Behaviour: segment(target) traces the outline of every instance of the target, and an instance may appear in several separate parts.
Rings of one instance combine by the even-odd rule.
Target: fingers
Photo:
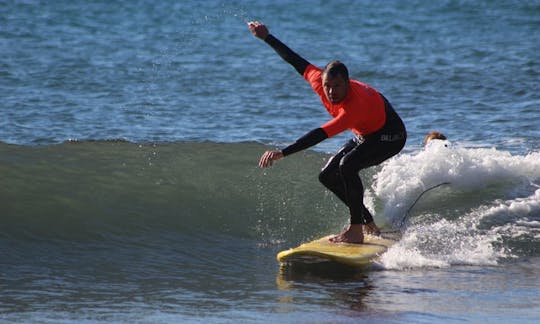
[[[268,34],[269,33],[267,28],[265,24],[261,22],[257,21],[251,21],[247,23],[250,30],[253,35],[262,39],[264,39]]]
[[[272,166],[273,162],[273,156],[271,151],[266,151],[261,157],[261,158],[259,162],[259,166],[260,168],[264,168]]]
[[[261,157],[259,161],[259,166],[260,168],[264,168],[267,167],[268,163],[267,153],[269,152],[265,152]]]
[[[263,26],[264,24],[262,22],[258,21],[251,21],[247,23],[250,28],[255,28],[259,26]]]
[[[250,21],[249,23],[248,21],[248,26],[251,33],[256,36],[256,30],[257,26],[261,25],[260,24],[260,22],[254,21]]]
[[[264,168],[272,166],[272,165],[274,161],[279,159],[283,156],[281,152],[279,151],[266,151],[261,157],[260,161],[259,162],[259,167]]]

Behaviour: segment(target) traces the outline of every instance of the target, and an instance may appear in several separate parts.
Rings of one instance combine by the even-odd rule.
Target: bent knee
[[[346,178],[350,176],[352,176],[358,174],[359,170],[363,168],[363,164],[356,165],[350,162],[350,160],[348,164],[346,159],[344,159],[340,162],[339,166],[339,170],[342,176]]]
[[[330,182],[330,176],[328,171],[322,170],[319,174],[318,178],[319,180],[322,184],[326,184]]]
[[[319,180],[323,185],[327,187],[331,187],[333,186],[337,183],[341,183],[341,178],[340,174],[338,170],[334,170],[324,169],[319,173]]]

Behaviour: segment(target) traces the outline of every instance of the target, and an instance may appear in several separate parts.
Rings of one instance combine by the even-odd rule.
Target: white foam
[[[540,180],[540,152],[534,152],[524,156],[512,155],[508,152],[482,148],[466,148],[452,145],[449,141],[433,141],[424,149],[416,153],[408,154],[402,154],[386,162],[383,167],[374,177],[372,188],[373,194],[385,203],[384,214],[392,220],[401,217],[419,195],[427,189],[442,183],[450,183],[453,190],[470,191],[479,189],[495,184],[534,182]]]
[[[433,210],[429,217],[430,221],[417,221],[408,227],[401,240],[381,257],[381,266],[390,269],[398,269],[424,267],[447,267],[455,264],[476,265],[496,265],[501,258],[515,257],[510,246],[505,246],[506,239],[523,237],[536,239],[540,238],[540,190],[537,185],[534,193],[530,191],[540,179],[540,151],[523,156],[516,156],[493,149],[456,147],[445,141],[435,141],[425,149],[414,154],[404,154],[387,162],[376,176],[372,188],[372,194],[384,202],[384,213],[392,220],[401,219],[406,210],[424,190],[440,183],[449,182],[450,186],[443,190],[481,193],[485,187],[502,184],[505,189],[511,191],[519,187],[518,193],[529,195],[506,200],[480,197],[477,206],[462,208],[460,214],[441,213],[436,202],[430,206]],[[457,200],[450,203],[458,210],[461,201]]]
[[[518,198],[510,200],[503,202],[497,201],[497,204],[485,211],[485,217],[498,215],[501,214],[511,214],[519,216],[529,214],[535,212],[540,212],[540,189],[537,189],[531,196],[523,198]]]
[[[483,214],[483,219],[490,218],[499,218],[512,216],[513,221],[492,228],[492,232],[496,232],[515,239],[520,237],[531,238],[536,240],[540,239],[540,211],[540,189],[537,189],[531,196],[524,198],[518,198],[499,203],[493,207],[487,208]],[[536,215],[536,219],[532,218]]]
[[[474,223],[477,219],[472,218],[453,222],[442,219],[432,224],[415,226],[408,229],[401,240],[381,257],[381,265],[388,269],[397,269],[427,267],[447,267],[453,265],[495,265],[500,258],[511,256],[505,247],[496,247],[496,243],[500,241],[501,235],[495,232],[487,232],[475,230]]]

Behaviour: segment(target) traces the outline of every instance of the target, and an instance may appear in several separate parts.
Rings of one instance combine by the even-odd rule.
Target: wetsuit
[[[373,222],[373,217],[363,203],[363,185],[358,173],[362,169],[379,164],[400,152],[406,141],[406,129],[401,119],[386,98],[375,89],[368,85],[355,80],[349,80],[349,89],[345,98],[337,104],[330,103],[324,93],[321,76],[322,71],[301,57],[276,38],[270,34],[265,38],[265,42],[271,46],[283,59],[294,67],[298,73],[302,75],[318,95],[326,109],[333,118],[322,126],[312,130],[300,138],[296,142],[281,151],[286,156],[318,144],[325,139],[336,135],[349,128],[356,136],[350,140],[330,159],[319,175],[319,179],[322,184],[338,196],[349,208],[351,216],[350,224],[367,224]]]

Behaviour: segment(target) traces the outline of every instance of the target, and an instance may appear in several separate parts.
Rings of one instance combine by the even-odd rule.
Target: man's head
[[[327,98],[332,104],[336,104],[340,102],[344,99],[348,92],[349,86],[349,76],[347,68],[342,62],[336,60],[331,62],[327,64],[322,73],[322,79],[323,87],[325,94]]]

